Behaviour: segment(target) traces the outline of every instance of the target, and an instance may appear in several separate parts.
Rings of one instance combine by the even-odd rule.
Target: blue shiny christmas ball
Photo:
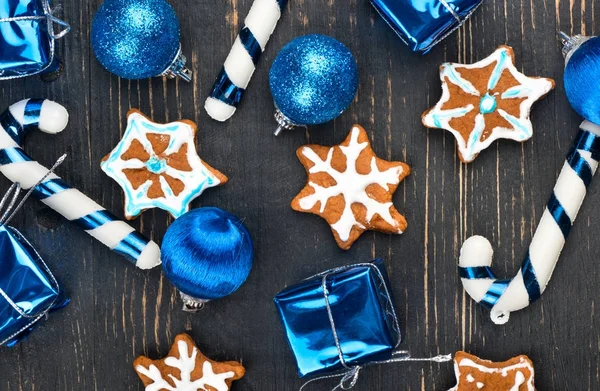
[[[215,207],[206,207],[191,210],[174,221],[168,229],[163,239],[161,250],[163,269],[168,279],[183,293],[201,301],[207,301],[224,297],[236,291],[246,280],[252,267],[254,254],[252,241],[249,233],[241,221],[236,217],[227,212]]]
[[[356,62],[351,52],[340,42],[330,37],[322,35],[307,35],[295,39],[287,44],[277,56],[270,70],[270,87],[276,106],[289,120],[298,125],[312,125],[324,123],[332,120],[339,116],[350,104],[356,95],[358,84],[358,72]]]
[[[568,99],[575,111],[587,120],[595,124],[600,125],[600,37],[595,37],[586,41],[577,49],[572,54],[566,66],[564,76],[565,88]]]
[[[164,0],[106,0],[94,17],[91,30],[91,43],[96,56],[105,68],[111,72],[123,78],[130,79],[142,79],[160,75],[170,66],[177,56],[180,46],[180,29],[178,19],[172,7]]]

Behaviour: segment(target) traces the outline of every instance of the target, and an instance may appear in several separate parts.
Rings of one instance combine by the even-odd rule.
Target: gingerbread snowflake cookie
[[[227,177],[201,160],[197,154],[195,144],[197,127],[194,122],[185,120],[164,124],[158,124],[153,122],[137,110],[131,110],[128,114],[128,124],[122,139],[109,155],[102,159],[101,169],[121,186],[125,194],[125,215],[127,219],[135,218],[144,210],[157,207],[166,210],[176,218],[188,211],[190,202],[201,194],[205,189],[227,183]]]
[[[160,360],[153,360],[143,356],[138,357],[134,363],[134,368],[143,382],[146,391],[228,391],[233,381],[242,378],[245,373],[245,369],[240,363],[232,361],[228,362],[218,362],[208,359],[199,351],[191,337],[186,334],[176,336],[175,341],[167,357]]]
[[[401,162],[391,162],[378,158],[372,150],[366,131],[358,125],[354,125],[345,141],[338,146],[330,147],[315,145],[307,145],[297,149],[297,155],[307,172],[307,184],[290,204],[296,211],[316,214],[326,220],[330,225],[337,243],[342,249],[349,249],[362,233],[367,230],[374,230],[389,233],[400,234],[407,228],[407,221],[395,208],[392,202],[392,196],[399,184],[410,172],[409,166]]]
[[[443,92],[440,101],[431,109],[423,114],[422,121],[425,126],[432,128],[441,128],[450,131],[456,139],[460,159],[464,162],[472,162],[482,150],[486,148],[494,141],[501,138],[522,142],[532,137],[532,125],[530,119],[530,111],[533,104],[553,89],[555,84],[552,79],[531,77],[525,76],[514,67],[514,52],[510,46],[500,46],[493,54],[483,60],[471,65],[448,63],[443,64],[440,69],[440,76]]]
[[[455,355],[454,362],[455,373],[457,380],[457,385],[448,391],[483,391],[487,390],[500,391],[535,391],[534,382],[534,370],[532,362],[527,356],[523,355],[518,356],[506,361],[498,363],[482,359],[464,352],[459,352]]]

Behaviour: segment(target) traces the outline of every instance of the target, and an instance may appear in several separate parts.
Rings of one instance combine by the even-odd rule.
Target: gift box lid
[[[312,374],[324,373],[343,368],[340,358],[340,349],[347,366],[356,365],[375,360],[387,359],[400,341],[400,331],[398,326],[385,267],[381,259],[371,263],[355,265],[326,272],[306,280],[277,294],[274,300],[279,312],[292,351],[296,359],[300,377]],[[327,298],[339,345],[339,350],[335,339],[323,289],[323,278],[326,282]]]
[[[382,17],[406,44],[414,51],[426,53],[434,46],[457,28],[473,13],[483,0],[371,0],[372,4]]]
[[[35,322],[34,319],[46,313],[53,308],[66,303],[59,303],[59,290],[57,283],[44,267],[38,254],[19,232],[13,228],[0,225],[0,343],[24,331]]]

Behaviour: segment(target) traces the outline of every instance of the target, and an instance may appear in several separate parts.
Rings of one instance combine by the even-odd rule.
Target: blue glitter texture
[[[358,83],[358,72],[356,62],[350,51],[340,42],[330,37],[321,35],[307,35],[295,39],[287,44],[277,56],[270,70],[270,88],[277,108],[289,119],[297,125],[312,125],[324,123],[332,120],[339,116],[350,104],[356,95]]]
[[[178,54],[180,43],[180,31],[179,22],[173,8],[164,0],[106,0],[95,16],[92,24],[91,35],[92,47],[98,59],[107,70],[123,78],[130,79],[142,79],[160,75],[169,67]]]

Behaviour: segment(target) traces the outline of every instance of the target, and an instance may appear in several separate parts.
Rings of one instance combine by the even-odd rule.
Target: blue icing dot
[[[163,159],[158,159],[157,157],[153,156],[145,163],[146,166],[149,171],[155,174],[159,174],[165,172],[166,170],[167,165],[165,160]]]
[[[492,113],[496,110],[497,106],[497,104],[496,97],[487,93],[483,96],[480,101],[480,112],[483,114],[488,114]]]

